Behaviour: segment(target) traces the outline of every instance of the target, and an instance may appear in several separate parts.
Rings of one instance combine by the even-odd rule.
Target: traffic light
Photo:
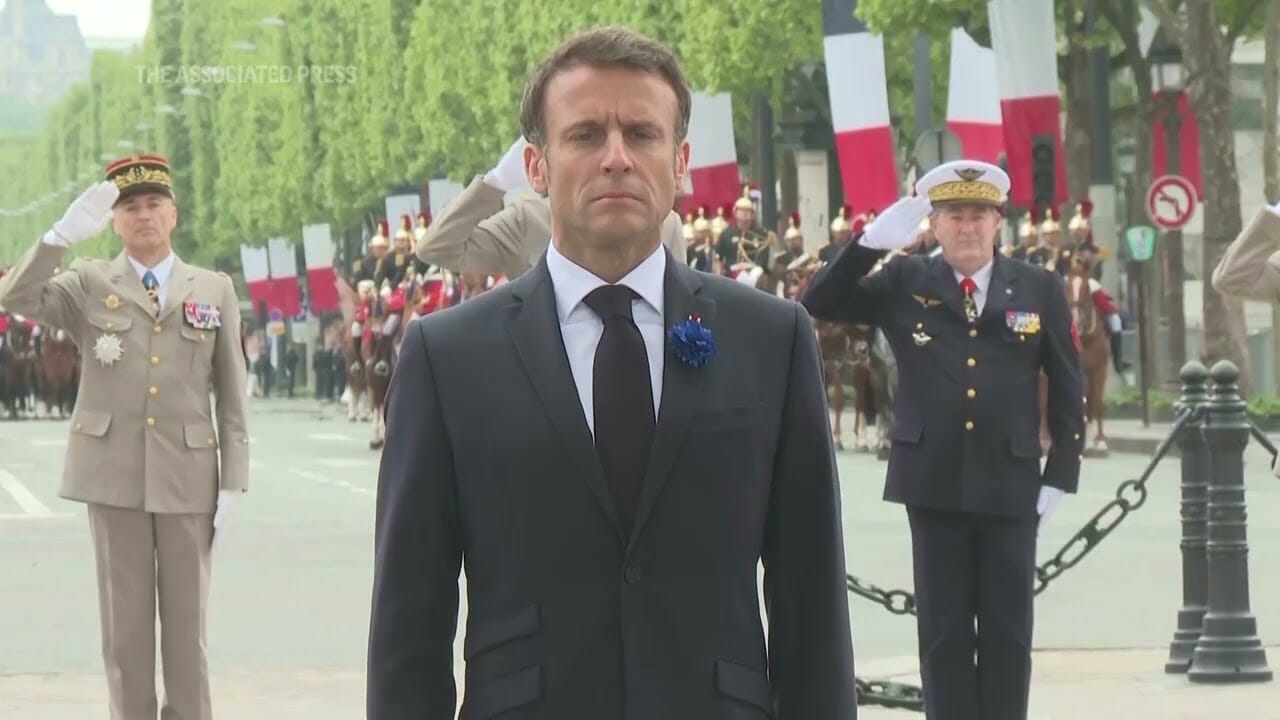
[[[1039,134],[1032,137],[1032,149],[1031,153],[1033,202],[1035,207],[1051,207],[1056,205],[1056,190],[1055,138],[1049,134]]]

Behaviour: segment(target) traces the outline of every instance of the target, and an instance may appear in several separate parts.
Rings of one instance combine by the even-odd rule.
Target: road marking
[[[358,442],[358,438],[348,435],[332,433],[310,433],[306,436],[311,440],[326,441],[351,442]]]
[[[377,458],[324,458],[316,460],[316,464],[334,468],[376,468],[378,464]]]
[[[0,489],[4,490],[10,495],[25,514],[32,517],[50,517],[54,514],[11,473],[5,470],[0,470]]]
[[[315,482],[319,484],[342,488],[356,494],[370,496],[374,493],[371,489],[354,485],[347,481],[343,480],[334,480],[323,475],[300,468],[296,467],[292,467],[288,470],[294,474],[305,479]]]

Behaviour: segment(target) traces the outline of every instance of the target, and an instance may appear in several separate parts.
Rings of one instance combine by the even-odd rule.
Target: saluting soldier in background
[[[521,137],[511,146],[495,168],[484,175],[475,177],[465,190],[442,209],[419,242],[416,252],[421,260],[459,274],[476,273],[505,276],[508,281],[515,278],[535,265],[549,246],[551,237],[550,206],[546,198],[538,196],[523,197],[504,208],[504,197],[507,192],[526,186],[525,161],[526,141]],[[687,257],[680,216],[672,210],[662,226],[662,239],[677,258]]]
[[[801,300],[813,317],[825,320],[879,325],[892,346],[899,373],[885,500],[906,505],[912,536],[920,656],[926,711],[929,720],[1026,719],[1029,690],[1037,528],[1065,494],[1077,491],[1084,426],[1083,385],[1075,334],[1059,276],[993,252],[1010,179],[999,167],[975,161],[959,161],[939,166],[917,182],[917,196],[899,200],[811,280]],[[882,250],[899,250],[911,240],[926,213],[943,252],[939,256],[896,255],[869,276]],[[1049,380],[1048,416],[1053,442],[1043,472],[1040,465],[1038,388],[1042,368]]]
[[[165,693],[160,717],[209,720],[212,716],[205,648],[205,625],[213,539],[221,536],[233,500],[248,488],[245,371],[238,300],[230,277],[186,264],[171,251],[171,233],[178,221],[169,165],[161,155],[135,155],[109,165],[105,181],[86,190],[0,284],[0,305],[69,332],[85,356],[59,495],[85,504],[95,551],[105,666],[112,720],[156,718],[155,631],[157,594],[162,628],[161,647]],[[111,221],[125,248],[114,260],[81,259],[55,274],[69,247],[99,234]],[[216,397],[216,414],[210,403],[210,388]]]

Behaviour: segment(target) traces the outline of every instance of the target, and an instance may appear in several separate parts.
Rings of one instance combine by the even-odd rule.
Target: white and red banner
[[[870,210],[880,212],[898,199],[900,194],[887,94],[883,39],[870,33],[863,22],[856,17],[856,0],[822,0],[825,58],[832,119],[844,193],[844,202],[860,213]]]
[[[1062,141],[1053,0],[993,0],[987,5],[1001,101],[1003,132],[1011,182],[1010,200],[1013,205],[1026,208],[1033,205],[1032,142],[1038,136],[1050,136],[1053,140],[1055,171],[1055,204],[1060,205],[1068,199]]]
[[[269,238],[267,250],[270,264],[270,272],[273,288],[273,302],[269,304],[269,310],[278,310],[286,317],[295,317],[301,311],[300,290],[297,274],[297,267],[294,246],[282,237]]]
[[[996,164],[1004,146],[1000,96],[994,51],[981,47],[962,27],[952,29],[950,41],[950,62],[947,110],[947,127],[960,141],[964,158]]]
[[[270,309],[273,301],[274,289],[269,270],[268,253],[267,249],[262,247],[254,247],[241,244],[240,250],[242,269],[248,293],[252,303],[254,317],[257,317],[264,304]]]
[[[335,311],[340,308],[336,285],[337,277],[333,261],[335,253],[335,246],[332,240],[329,224],[315,224],[302,226],[302,233],[311,313],[319,314]]]
[[[731,97],[729,93],[710,94],[695,91],[692,98],[692,108],[688,138],[690,142],[690,172],[687,178],[688,186],[679,204],[681,214],[696,213],[699,206],[704,205],[713,209],[736,200],[742,194],[733,129]]]
[[[396,232],[401,229],[402,216],[408,214],[411,219],[410,224],[411,230],[421,209],[421,201],[419,195],[415,194],[404,194],[387,196],[384,201],[386,212],[386,217],[393,238]]]

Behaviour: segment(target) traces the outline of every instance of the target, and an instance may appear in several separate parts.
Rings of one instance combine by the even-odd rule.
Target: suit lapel
[[[1016,276],[1009,272],[1010,266],[1009,260],[997,254],[994,261],[992,276],[982,314],[984,318],[1001,318],[1010,303],[1016,296]]]
[[[194,290],[194,274],[192,268],[175,256],[175,262],[170,274],[168,286],[165,291],[165,303],[158,317],[158,321],[163,321],[178,307],[182,305],[185,300]]]
[[[592,494],[597,499],[615,530],[620,542],[626,542],[611,494],[607,487],[591,433],[585,418],[564,347],[555,302],[554,291],[544,256],[536,266],[523,274],[513,283],[512,289],[517,305],[508,321],[508,330],[530,382],[547,414]]]
[[[687,365],[676,357],[666,340],[667,334],[672,326],[696,315],[715,335],[715,303],[701,294],[704,285],[697,272],[680,263],[668,251],[664,284],[664,347],[663,386],[654,440],[628,549],[634,544],[667,480],[671,466],[702,400],[706,375],[713,371],[717,360],[713,358],[709,364],[698,368]]]
[[[955,272],[946,262],[941,255],[929,257],[928,261],[932,267],[932,281],[930,285],[938,294],[944,305],[952,311],[963,321],[967,323],[968,319],[964,311],[964,298],[963,293],[955,277]]]
[[[126,253],[122,251],[116,258],[111,267],[111,282],[119,294],[135,303],[151,318],[155,315],[151,299],[148,297],[140,279],[129,261]]]

